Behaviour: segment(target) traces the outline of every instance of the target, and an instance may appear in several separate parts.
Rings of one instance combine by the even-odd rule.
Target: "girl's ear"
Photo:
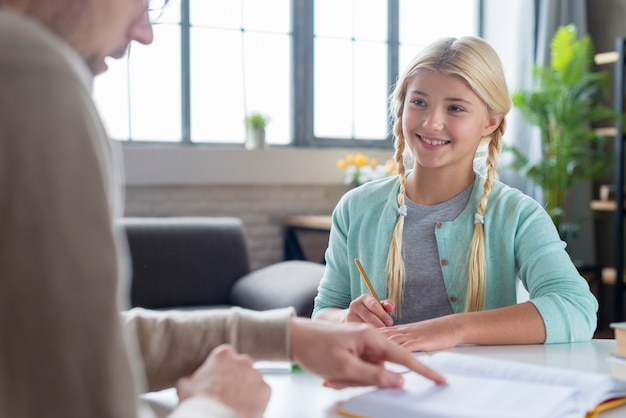
[[[493,113],[488,116],[485,125],[483,129],[483,133],[482,137],[486,137],[492,134],[500,125],[503,118],[503,114]]]

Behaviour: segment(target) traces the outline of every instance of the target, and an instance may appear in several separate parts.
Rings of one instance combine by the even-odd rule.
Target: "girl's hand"
[[[388,339],[413,352],[419,351],[424,352],[446,349],[454,347],[461,343],[458,328],[455,324],[455,314],[418,322],[379,329],[378,331]]]
[[[395,309],[395,303],[389,299],[379,302],[372,296],[368,294],[364,294],[351,302],[349,307],[345,312],[345,322],[363,322],[368,323],[376,327],[388,327],[393,325],[393,320],[389,314]]]

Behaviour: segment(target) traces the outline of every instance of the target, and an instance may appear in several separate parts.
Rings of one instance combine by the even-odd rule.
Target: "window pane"
[[[475,0],[399,0],[399,38],[400,42],[399,59],[400,72],[404,69],[411,59],[425,46],[442,37],[457,37],[477,34],[477,5]],[[454,13],[449,12],[454,9]]]
[[[131,139],[139,141],[181,141],[181,115],[180,30],[178,26],[168,25],[155,25],[155,43],[149,46],[133,46],[131,57],[130,76],[129,81],[130,89]]]
[[[190,23],[197,26],[199,25],[219,28],[240,29],[242,25],[242,4],[240,0],[219,1],[199,0],[189,0],[190,14]]]
[[[314,136],[321,137],[352,138],[352,112],[353,106],[352,65],[352,42],[348,41],[320,39],[315,40],[315,66],[314,71],[315,75],[314,94]]]
[[[387,34],[387,0],[316,0],[315,4],[314,77],[314,136],[343,139],[385,139],[387,135]]]
[[[247,30],[272,32],[275,33],[291,33],[291,0],[244,0],[243,19],[243,27]]]
[[[291,33],[291,0],[231,0],[227,1],[189,0],[190,6],[190,23],[195,26],[203,26],[216,28],[237,29],[245,28],[246,30],[263,31],[278,33]]]
[[[107,59],[107,64],[109,68],[107,72],[95,78],[93,96],[101,116],[109,134],[112,138],[120,140],[128,140],[130,137],[130,123],[128,85],[128,74],[127,72],[128,60],[126,57],[119,60]]]
[[[354,45],[355,50],[354,63],[356,69],[368,69],[368,71],[354,71],[354,95],[353,99],[354,107],[354,138],[380,140],[387,138],[387,88],[385,82],[387,78],[387,68],[378,64],[386,61],[387,45],[383,43],[358,43]]]
[[[271,144],[288,144],[290,140],[291,125],[290,121],[291,113],[290,85],[291,81],[290,73],[291,55],[291,37],[284,35],[261,34],[248,33],[244,36],[245,48],[245,82],[244,86],[246,95],[245,102],[248,112],[259,112],[270,117],[266,132],[266,141]]]
[[[154,26],[155,40],[152,45],[147,46],[132,44],[127,57],[119,61],[108,59],[109,71],[95,78],[94,87],[94,99],[101,112],[104,123],[112,138],[120,140],[147,141],[181,141],[180,40],[180,30],[178,25],[158,24]]]
[[[353,34],[352,20],[353,6],[353,0],[315,0],[314,7],[314,12],[315,36],[351,38]]]
[[[172,24],[177,24],[180,22],[181,0],[169,0],[167,5],[159,12],[157,18],[153,21],[157,24],[169,23]]]
[[[244,114],[254,112],[259,112],[271,117],[266,132],[266,141],[271,144],[286,144],[290,142],[290,59],[291,37],[285,34],[274,34],[234,31],[204,28],[191,28],[191,136],[193,142],[212,142],[243,143],[245,139]]]
[[[207,142],[211,141],[231,143],[242,143],[245,136],[245,130],[243,125],[244,109],[242,100],[244,93],[243,89],[242,52],[241,32],[201,28],[192,28],[190,41],[191,71],[191,137],[194,142]]]
[[[354,15],[353,26],[354,24],[353,34],[356,39],[364,39],[382,41],[387,41],[387,1],[375,0],[355,0]]]

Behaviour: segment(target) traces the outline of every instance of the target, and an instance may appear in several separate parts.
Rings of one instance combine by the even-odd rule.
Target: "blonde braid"
[[[388,297],[392,299],[396,305],[394,316],[399,319],[401,312],[402,296],[406,272],[402,252],[402,243],[404,220],[405,216],[399,214],[393,231],[387,258],[386,270],[388,279],[387,284]],[[394,155],[394,159],[397,164],[397,168],[400,184],[397,198],[398,206],[401,207],[405,205],[406,182],[405,178],[406,168],[404,162],[404,153],[406,145],[402,131],[402,122],[401,115],[396,119],[394,126],[394,134],[396,138],[396,149]]]
[[[486,294],[486,268],[485,237],[484,226],[482,222],[475,222],[475,228],[470,247],[468,279],[466,305],[466,312],[480,311],[484,309]],[[502,136],[504,132],[506,123],[504,117],[497,129],[492,133],[488,148],[488,154],[486,162],[487,174],[484,184],[484,189],[479,201],[476,213],[480,216],[484,216],[487,206],[489,196],[492,190],[493,181],[496,176],[497,158],[502,146]]]

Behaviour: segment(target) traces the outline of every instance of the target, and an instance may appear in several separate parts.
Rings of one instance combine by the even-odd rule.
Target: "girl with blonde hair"
[[[491,46],[478,37],[440,38],[416,56],[399,79],[391,98],[395,152],[399,175],[367,183],[345,194],[333,212],[333,224],[326,254],[326,268],[315,302],[313,318],[343,322],[365,322],[377,326],[386,336],[413,351],[444,349],[460,344],[520,344],[570,342],[590,339],[596,327],[597,301],[569,257],[554,225],[544,209],[533,199],[497,180],[496,167],[511,101],[499,58]],[[384,297],[380,303],[369,293],[354,263],[355,258],[360,260],[378,296]],[[486,150],[484,173],[475,169],[478,148]],[[518,285],[520,281],[530,296],[529,301],[518,301]],[[413,158],[412,169],[407,169],[408,156]]]

